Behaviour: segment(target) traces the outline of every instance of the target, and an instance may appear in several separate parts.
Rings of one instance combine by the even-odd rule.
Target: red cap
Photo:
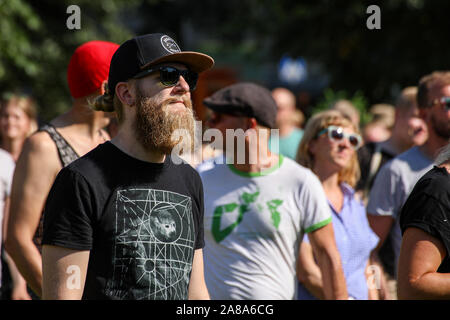
[[[91,94],[100,88],[103,81],[108,79],[111,58],[119,46],[119,45],[111,42],[101,41],[89,41],[76,49],[70,60],[67,72],[67,79],[70,91],[73,98],[83,97]]]

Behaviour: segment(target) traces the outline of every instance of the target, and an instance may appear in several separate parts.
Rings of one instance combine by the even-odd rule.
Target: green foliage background
[[[391,103],[403,87],[417,84],[420,77],[434,70],[449,69],[449,42],[445,36],[450,27],[450,0],[388,0],[384,1],[340,0],[206,0],[95,0],[0,0],[0,92],[4,93],[20,89],[32,93],[37,99],[42,119],[47,120],[66,110],[71,103],[66,81],[66,68],[71,55],[76,47],[88,40],[105,40],[121,43],[133,35],[154,32],[166,32],[175,37],[184,49],[200,50],[215,57],[217,67],[230,66],[237,69],[242,80],[252,80],[269,86],[273,85],[274,72],[281,55],[288,54],[293,57],[303,56],[310,65],[318,64],[329,81],[315,93],[314,104],[330,100],[343,94],[348,98],[355,99],[361,110],[374,103]],[[381,7],[381,30],[366,29],[367,7],[375,3]],[[81,30],[66,29],[67,6],[77,4],[81,9]],[[322,91],[325,87],[333,91]]]
[[[48,1],[0,0],[0,90],[3,95],[13,92],[20,91],[32,94],[38,101],[40,118],[48,120],[66,110],[71,104],[66,78],[66,70],[71,55],[77,46],[89,40],[106,40],[120,43],[130,37],[132,33],[117,23],[119,13],[128,4],[137,3],[132,1],[103,0],[99,1],[80,0],[74,1]],[[70,15],[66,13],[67,7],[75,2],[81,9],[81,30],[68,30],[66,26],[66,20]]]
[[[323,96],[317,103],[312,110],[312,114],[327,110],[333,105],[333,103],[339,100],[347,100],[351,102],[356,108],[359,112],[360,116],[360,126],[362,127],[371,120],[372,117],[368,110],[370,106],[367,99],[364,95],[362,91],[356,91],[351,98],[345,90],[335,91],[330,88],[324,90]]]

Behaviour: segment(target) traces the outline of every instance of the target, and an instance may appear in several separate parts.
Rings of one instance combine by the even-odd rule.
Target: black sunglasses
[[[160,67],[147,69],[139,73],[132,78],[137,79],[142,78],[154,72],[159,71],[160,75],[160,83],[167,87],[175,86],[179,81],[181,75],[189,85],[190,91],[194,91],[196,87],[198,79],[198,73],[190,70],[181,70],[174,67],[166,66]]]
[[[445,106],[447,112],[448,111],[450,110],[450,97],[442,97],[439,101]]]

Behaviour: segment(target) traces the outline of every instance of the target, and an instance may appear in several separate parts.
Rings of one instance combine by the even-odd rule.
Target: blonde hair
[[[316,114],[307,122],[302,139],[299,146],[296,158],[296,161],[303,166],[313,170],[314,166],[314,157],[309,149],[310,143],[317,138],[318,133],[322,130],[332,125],[346,127],[351,127],[355,132],[359,134],[359,131],[353,122],[344,116],[337,110],[328,110]],[[341,170],[338,175],[338,183],[346,183],[352,187],[354,187],[359,179],[360,175],[360,169],[356,151],[351,159],[349,165]]]
[[[124,118],[123,111],[123,106],[121,102],[116,95],[110,94],[109,89],[107,83],[104,84],[105,93],[97,97],[92,101],[89,101],[89,104],[93,110],[97,111],[112,112],[116,112],[119,125],[123,122]]]
[[[342,100],[338,100],[331,105],[330,110],[336,110],[341,112],[343,116],[349,119],[357,125],[359,125],[360,119],[360,113],[353,103],[351,101],[344,99],[340,99]]]
[[[37,108],[35,100],[31,97],[27,95],[12,94],[12,95],[6,98],[1,100],[0,105],[0,111],[3,112],[3,109],[11,105],[16,107],[22,110],[29,119],[30,121],[30,130],[27,135],[30,135],[37,130]]]

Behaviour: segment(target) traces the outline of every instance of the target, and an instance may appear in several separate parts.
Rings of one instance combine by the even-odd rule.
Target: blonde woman
[[[353,299],[373,299],[377,297],[376,290],[369,293],[368,277],[371,281],[369,270],[371,252],[376,246],[379,240],[375,233],[370,229],[363,204],[355,198],[353,189],[359,177],[359,168],[356,151],[362,145],[362,139],[355,125],[338,111],[330,110],[315,115],[307,123],[302,141],[300,143],[296,159],[300,164],[311,169],[318,177],[322,184],[332,212],[332,219],[336,243],[341,256],[349,297]],[[297,267],[299,286],[298,299],[323,299],[323,287],[322,276],[318,267],[309,242],[306,236],[300,247],[300,258]],[[370,284],[378,284],[377,280]],[[375,275],[382,274],[378,271]]]
[[[36,112],[35,104],[32,98],[27,96],[13,95],[0,103],[0,135],[2,139],[0,143],[0,147],[12,155],[12,156],[16,163],[19,156],[26,138],[37,129]]]
[[[26,138],[37,129],[36,112],[35,104],[32,98],[27,96],[13,95],[5,99],[0,102],[0,133],[1,139],[0,143],[2,163],[0,170],[1,181],[0,194],[3,198],[0,202],[5,204],[0,206],[0,223],[2,230],[0,239],[3,241],[6,234],[6,227],[9,216],[9,197],[14,168],[21,151]],[[2,299],[23,300],[27,300],[31,299],[28,293],[25,280],[21,275],[12,259],[5,251],[1,255],[3,264],[7,264],[11,281],[11,291],[3,289],[3,295]],[[5,280],[2,286],[8,287]],[[8,180],[8,184],[2,183]]]

